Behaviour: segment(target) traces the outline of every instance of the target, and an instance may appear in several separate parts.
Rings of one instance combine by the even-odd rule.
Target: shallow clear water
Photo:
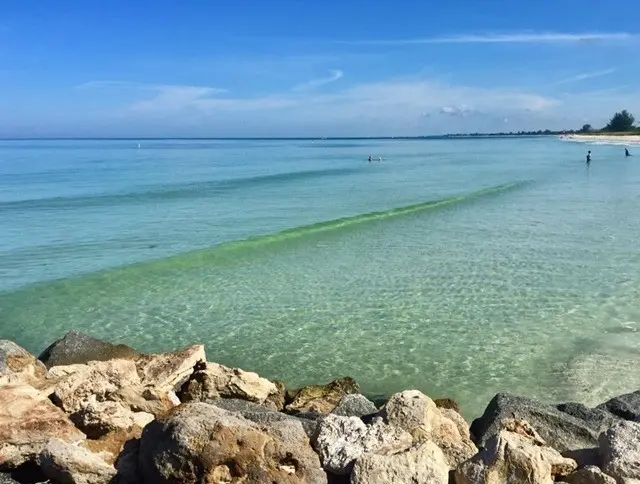
[[[451,396],[459,400],[468,416],[479,413],[496,391],[510,391],[551,401],[576,400],[591,404],[640,386],[637,365],[640,361],[640,162],[622,157],[618,146],[593,146],[594,160],[588,171],[582,161],[586,146],[545,138],[444,140],[142,141],[140,150],[133,141],[0,141],[0,337],[13,339],[36,353],[73,327],[147,351],[166,350],[204,342],[210,360],[250,369],[293,386],[348,375],[355,377],[366,392],[387,394],[404,388],[419,388],[434,397]],[[383,156],[383,163],[366,163],[367,155]]]

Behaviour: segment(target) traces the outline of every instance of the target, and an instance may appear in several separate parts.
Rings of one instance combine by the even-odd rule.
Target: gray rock
[[[596,407],[598,409],[606,411],[618,417],[626,420],[637,421],[640,416],[640,391],[634,392],[616,397]]]
[[[617,484],[614,478],[603,473],[600,468],[593,466],[586,466],[579,470],[564,478],[565,484]]]
[[[242,482],[246,484],[278,483],[285,484],[327,484],[326,474],[322,471],[318,457],[311,448],[300,424],[294,421],[278,422],[271,428],[260,426],[240,416],[206,403],[186,403],[176,408],[164,419],[154,421],[145,428],[140,441],[139,458],[140,470],[143,482],[150,484],[175,483],[194,484],[202,482],[205,475],[207,482]]]
[[[242,416],[247,419],[255,423],[262,425],[268,425],[274,422],[285,421],[291,421],[300,422],[308,438],[312,436],[316,429],[318,414],[309,415],[307,414],[290,415],[270,410],[261,405],[243,400],[233,399],[221,399],[210,403],[216,406],[223,409]],[[313,415],[317,418],[308,418]]]
[[[496,395],[492,400],[481,417],[473,421],[471,428],[472,438],[478,447],[484,447],[491,438],[499,432],[503,422],[514,418],[528,421],[546,442],[555,449],[563,453],[570,451],[580,451],[586,449],[592,449],[598,446],[597,440],[601,427],[594,419],[583,420],[549,405],[545,405],[527,398],[502,393]]]
[[[107,484],[117,475],[114,467],[108,464],[98,455],[91,452],[83,447],[68,444],[57,439],[52,439],[47,444],[38,457],[38,462],[41,470],[47,477],[60,484]]]
[[[411,435],[407,432],[394,426],[385,424],[381,418],[376,418],[371,425],[367,426],[358,417],[346,417],[334,415],[327,415],[318,425],[316,433],[312,439],[313,447],[319,455],[324,469],[328,472],[338,475],[345,475],[350,473],[356,459],[367,453],[382,455],[391,455],[409,449],[413,443]]]
[[[599,433],[604,431],[616,424],[620,419],[602,408],[591,408],[579,403],[569,402],[556,405],[556,408],[562,412],[572,416],[586,423],[591,428]]]
[[[364,396],[360,394],[348,394],[343,397],[336,408],[330,413],[337,415],[351,417],[360,417],[373,414],[378,411],[374,403],[369,400]]]
[[[129,346],[121,344],[116,345],[94,338],[82,333],[71,331],[62,338],[46,348],[38,358],[41,361],[49,368],[55,366],[59,366],[75,364],[84,364],[90,361],[106,361],[112,359],[135,359],[141,354]]]
[[[636,479],[640,480],[640,423],[623,420],[605,432],[602,433],[599,438],[601,455],[603,460],[603,470],[619,482],[625,482],[629,480]]]

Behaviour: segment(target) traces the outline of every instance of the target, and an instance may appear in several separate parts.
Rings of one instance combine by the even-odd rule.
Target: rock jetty
[[[325,384],[293,390],[251,372],[207,361],[204,347],[200,345],[169,353],[146,355],[124,345],[116,345],[71,332],[36,357],[11,341],[0,340],[0,483],[122,484],[340,484],[554,484],[640,484],[640,391],[617,397],[593,409],[576,403],[549,405],[507,394],[497,394],[481,416],[468,425],[453,399],[434,400],[414,389],[392,395],[380,408],[363,395],[355,379],[344,377]]]

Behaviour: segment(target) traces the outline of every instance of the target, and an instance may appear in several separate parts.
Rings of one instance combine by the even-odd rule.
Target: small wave
[[[90,207],[142,203],[149,201],[157,201],[204,197],[214,194],[253,186],[285,183],[302,180],[336,176],[345,176],[360,171],[360,168],[334,168],[322,170],[312,170],[261,175],[250,177],[216,180],[201,182],[155,186],[146,191],[132,192],[120,194],[108,194],[85,196],[63,197],[56,197],[10,201],[0,203],[0,211],[17,209],[42,210],[47,210],[63,208]]]

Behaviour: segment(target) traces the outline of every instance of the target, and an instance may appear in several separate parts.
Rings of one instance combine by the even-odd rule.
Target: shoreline
[[[587,143],[601,143],[625,146],[640,145],[640,134],[570,134],[568,135],[563,135],[558,139],[569,141]]]
[[[0,482],[28,484],[33,482],[107,484],[197,483],[202,482],[241,484],[281,483],[286,484],[487,484],[519,481],[526,474],[530,484],[636,482],[640,475],[640,391],[621,395],[592,408],[575,402],[548,404],[506,393],[497,393],[471,425],[462,417],[458,402],[447,398],[433,400],[418,390],[403,390],[378,403],[367,399],[354,379],[347,376],[325,383],[290,389],[278,380],[270,381],[253,372],[209,362],[202,344],[163,354],[143,354],[126,345],[99,340],[82,333],[71,332],[51,345],[37,358],[10,340],[0,340]]]

